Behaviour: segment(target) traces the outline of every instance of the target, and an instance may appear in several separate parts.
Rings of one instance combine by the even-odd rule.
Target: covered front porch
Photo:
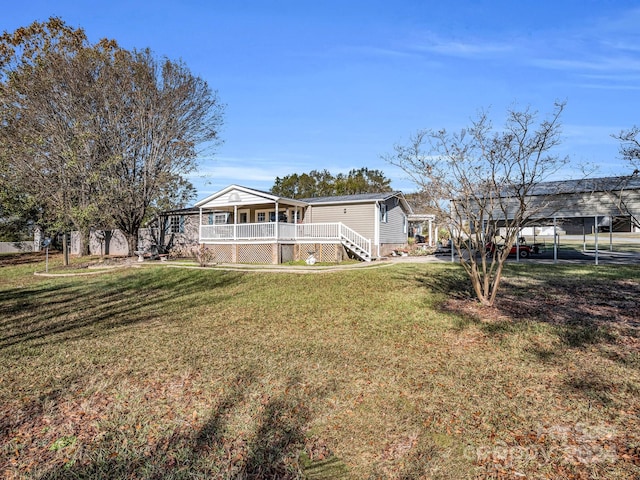
[[[195,205],[199,208],[199,243],[210,245],[273,245],[279,253],[281,245],[323,244],[332,246],[339,245],[344,247],[361,259],[367,261],[371,259],[372,246],[371,241],[341,222],[307,223],[305,217],[309,205],[299,200],[282,198],[269,193],[238,186],[231,186]]]
[[[324,223],[296,224],[279,222],[240,224],[216,225],[200,225],[200,243],[208,244],[243,243],[278,243],[287,242],[297,244],[313,244],[326,243],[343,245],[361,258],[367,261],[371,259],[371,240],[364,237],[340,222],[332,223]]]

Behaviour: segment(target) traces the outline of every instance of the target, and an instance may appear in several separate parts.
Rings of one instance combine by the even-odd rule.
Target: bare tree
[[[504,263],[522,228],[541,215],[547,215],[554,194],[541,195],[537,187],[566,163],[566,159],[559,158],[550,152],[560,141],[560,118],[565,103],[558,103],[550,117],[537,123],[537,114],[527,109],[519,111],[513,109],[508,111],[505,125],[502,131],[495,131],[486,112],[480,113],[467,129],[452,134],[444,130],[422,130],[413,135],[407,145],[396,145],[394,154],[384,156],[388,162],[403,169],[420,188],[424,198],[436,213],[438,221],[448,225],[462,266],[469,276],[474,292],[481,303],[491,305],[495,302],[501,279]],[[486,249],[487,244],[496,243],[499,231],[502,238],[500,248]]]
[[[205,144],[212,149],[218,142],[218,131],[222,123],[222,106],[205,81],[192,75],[185,65],[165,59],[158,63],[149,50],[139,52],[117,52],[111,72],[103,77],[101,107],[104,114],[104,127],[100,142],[106,154],[107,174],[109,181],[102,185],[106,197],[114,200],[111,215],[116,226],[127,236],[130,253],[137,249],[139,229],[144,221],[159,210],[181,207],[194,196],[194,188],[183,176],[197,168],[198,147]]]
[[[624,130],[617,134],[612,135],[614,138],[620,141],[620,153],[623,159],[629,163],[633,170],[633,175],[640,173],[640,127],[634,126],[628,130]]]
[[[631,169],[631,174],[617,177],[617,183],[614,188],[609,188],[604,191],[617,210],[621,215],[628,216],[633,226],[640,229],[640,218],[637,211],[630,208],[630,204],[638,202],[632,192],[637,192],[637,186],[640,179],[640,127],[634,126],[628,130],[624,130],[611,136],[620,142],[619,152],[622,158],[627,161]]]

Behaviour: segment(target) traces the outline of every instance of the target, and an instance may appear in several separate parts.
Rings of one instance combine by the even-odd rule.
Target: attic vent
[[[229,198],[229,202],[240,202],[240,195],[236,192],[234,192],[230,194]]]

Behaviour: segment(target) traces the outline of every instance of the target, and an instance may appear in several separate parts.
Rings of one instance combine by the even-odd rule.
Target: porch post
[[[380,215],[381,217],[380,208],[380,204],[377,200],[374,205],[374,241],[377,248],[377,257],[380,257]],[[372,253],[373,255],[373,248]]]
[[[275,240],[278,241],[279,239],[279,205],[277,200],[275,203]]]
[[[234,218],[233,237],[235,241],[237,238],[237,213],[238,209],[237,205],[234,205]]]
[[[202,243],[202,216],[203,210],[201,206],[199,209],[199,229],[198,227],[199,239],[198,237],[199,242],[197,243]]]

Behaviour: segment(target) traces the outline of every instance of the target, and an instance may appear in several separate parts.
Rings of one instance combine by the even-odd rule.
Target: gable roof
[[[336,196],[314,197],[300,199],[304,202],[311,205],[330,205],[356,203],[372,203],[378,201],[383,202],[394,197],[398,198],[407,212],[412,213],[413,211],[401,191],[395,191],[393,192],[365,193],[359,194]]]
[[[279,202],[299,206],[304,206],[307,204],[302,201],[278,196],[271,193],[237,185],[231,185],[194,204],[196,208],[205,207],[216,207],[262,203],[272,203]]]
[[[544,195],[597,192],[606,191],[613,191],[625,189],[629,189],[633,190],[640,189],[640,177],[636,175],[629,176],[618,176],[612,177],[590,178],[575,180],[552,181],[539,183],[530,194],[535,196]]]

